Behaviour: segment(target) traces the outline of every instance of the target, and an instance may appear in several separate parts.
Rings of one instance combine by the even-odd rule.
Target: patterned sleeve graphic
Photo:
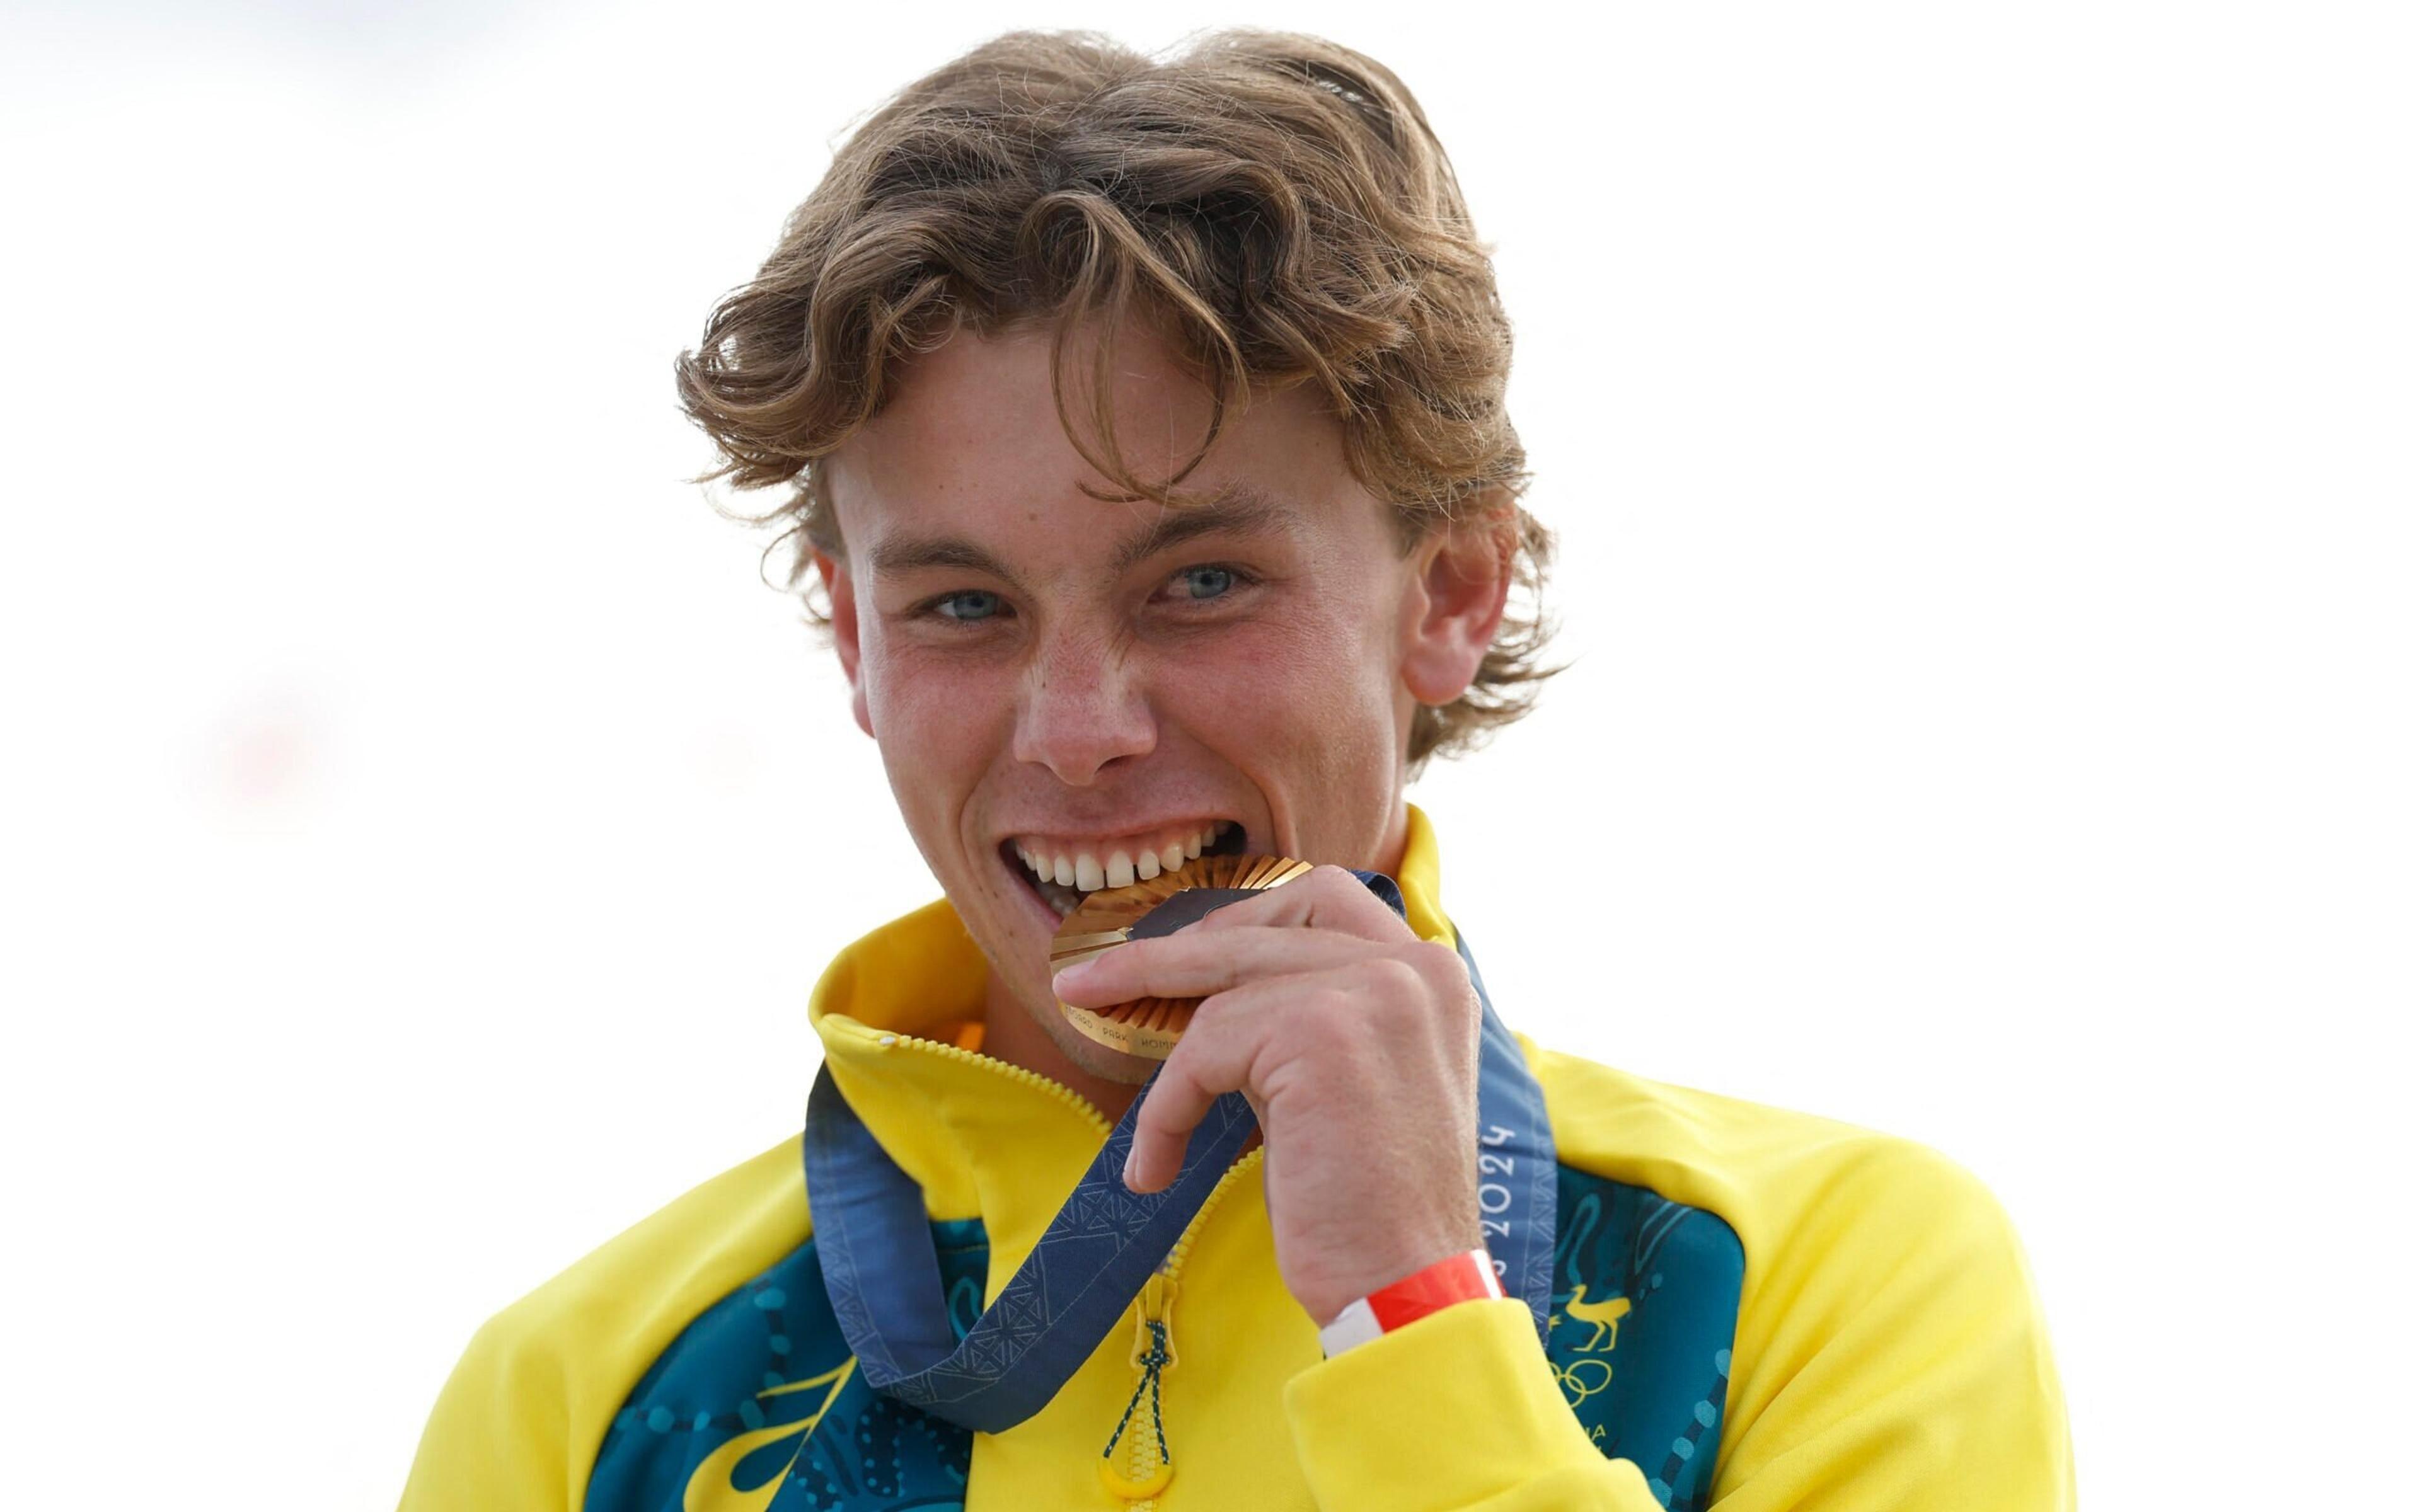
[[[584,1512],[937,1512],[962,1507],[971,1447],[967,1431],[876,1394],[862,1381],[830,1313],[813,1241],[697,1318],[640,1382],[610,1429],[591,1478]],[[979,1313],[987,1249],[981,1223],[970,1220],[933,1226],[954,1326],[962,1336]]]
[[[1637,1463],[1659,1500],[1677,1512],[1695,1512],[1710,1500],[1744,1271],[1744,1256],[1734,1231],[1715,1214],[1668,1201],[1653,1193],[1563,1168],[1559,1173],[1555,1306],[1550,1318],[1549,1362],[1575,1415],[1605,1454]]]

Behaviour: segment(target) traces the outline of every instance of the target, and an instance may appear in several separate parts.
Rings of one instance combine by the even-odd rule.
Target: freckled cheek
[[[979,773],[986,768],[1013,721],[1010,704],[1013,679],[977,670],[893,656],[868,666],[868,707],[888,766],[927,775]]]
[[[1162,660],[1156,678],[1164,708],[1181,718],[1216,718],[1221,728],[1247,739],[1228,744],[1271,755],[1307,748],[1340,757],[1359,727],[1385,727],[1391,735],[1392,707],[1388,692],[1390,665],[1383,659],[1384,650],[1346,626],[1299,617]]]

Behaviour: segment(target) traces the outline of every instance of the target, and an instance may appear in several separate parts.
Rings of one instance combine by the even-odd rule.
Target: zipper
[[[1054,1079],[989,1056],[941,1041],[892,1031],[869,1030],[879,1045],[888,1048],[909,1046],[923,1052],[987,1068],[1048,1094],[1078,1111],[1105,1138],[1113,1127],[1087,1098]]]
[[[1134,1342],[1129,1357],[1138,1371],[1136,1395],[1118,1430],[1127,1445],[1123,1473],[1114,1464],[1118,1440],[1113,1440],[1100,1465],[1105,1488],[1130,1512],[1157,1512],[1173,1472],[1172,1460],[1165,1459],[1165,1428],[1160,1409],[1160,1392],[1166,1374],[1179,1360],[1171,1316],[1178,1290],[1178,1275],[1203,1227],[1232,1186],[1241,1178],[1258,1168],[1266,1150],[1264,1144],[1238,1159],[1222,1176],[1137,1299]],[[1143,1421],[1147,1396],[1150,1421]]]

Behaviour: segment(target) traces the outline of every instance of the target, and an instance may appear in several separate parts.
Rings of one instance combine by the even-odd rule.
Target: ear
[[[851,690],[851,709],[857,724],[869,737],[874,734],[864,680],[861,674],[861,642],[852,579],[845,563],[820,550],[814,552],[814,561],[830,598],[834,644]]]
[[[1465,521],[1438,528],[1421,542],[1413,554],[1413,579],[1404,619],[1403,677],[1406,689],[1421,705],[1443,706],[1461,697],[1474,680],[1502,620],[1512,582],[1515,527],[1511,496],[1501,495],[1497,509]]]

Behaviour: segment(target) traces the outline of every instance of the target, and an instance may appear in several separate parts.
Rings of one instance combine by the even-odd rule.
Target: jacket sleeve
[[[1744,1304],[1715,1504],[1725,1512],[1853,1512],[1886,1508],[1918,1512],[2069,1512],[2076,1501],[2067,1420],[2043,1316],[2012,1223],[1982,1182],[1941,1155],[1911,1142],[1876,1138],[1837,1164],[1794,1215],[1789,1242],[1777,1243],[1761,1276],[1751,1249],[1751,1289]]]
[[[1712,1506],[1721,1512],[2064,1512],[2075,1503],[2066,1419],[2040,1311],[2010,1224],[1980,1182],[1930,1150],[1891,1140],[1838,1167],[1762,1262],[1752,1243]],[[1603,1457],[1564,1402],[1521,1301],[1462,1303],[1306,1369],[1288,1383],[1284,1403],[1299,1459],[1322,1512],[1653,1512],[1660,1506],[1636,1464]]]
[[[1629,1461],[1606,1458],[1582,1429],[1553,1380],[1526,1303],[1508,1298],[1458,1304],[1308,1368],[1286,1384],[1285,1409],[1302,1467],[1321,1512],[1368,1508],[1407,1512],[1660,1512],[1640,1471]]]
[[[585,1476],[573,1480],[567,1433],[572,1414],[561,1363],[548,1361],[506,1314],[491,1320],[475,1335],[438,1397],[419,1444],[399,1507],[405,1512],[571,1512]]]
[[[804,1242],[809,1236],[798,1135],[793,1136],[685,1194],[490,1318],[476,1333],[434,1403],[401,1500],[402,1512],[572,1512],[584,1502],[598,1449],[632,1388],[667,1348],[701,1313]]]

